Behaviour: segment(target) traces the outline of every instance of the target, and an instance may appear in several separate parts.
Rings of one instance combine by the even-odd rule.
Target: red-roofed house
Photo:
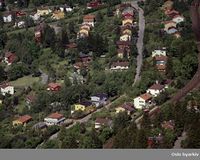
[[[170,121],[165,121],[161,124],[162,128],[167,129],[174,130],[175,126],[175,122],[172,120],[168,120]]]
[[[134,99],[134,105],[136,109],[143,109],[147,107],[151,104],[152,96],[150,94],[146,93],[144,94],[143,94],[139,96]]]
[[[21,17],[26,16],[26,13],[25,13],[21,11],[16,11],[15,14],[17,17]]]
[[[88,3],[87,4],[87,9],[94,9],[98,8],[102,5],[100,0],[95,0],[93,1],[92,1]]]
[[[49,83],[48,86],[47,90],[54,91],[59,91],[61,89],[61,85],[57,83]]]
[[[83,18],[83,24],[88,24],[92,26],[93,28],[95,24],[95,15],[85,15]]]
[[[14,62],[17,58],[17,57],[14,53],[10,52],[7,52],[5,53],[4,62],[8,64],[6,65],[11,65],[13,62],[14,64]]]
[[[54,125],[58,125],[62,124],[65,120],[65,118],[62,114],[55,112],[57,113],[53,113],[49,115],[49,116],[44,119],[44,121],[46,124],[46,125],[50,126]]]
[[[24,125],[25,126],[28,122],[32,120],[32,117],[28,115],[25,115],[20,117],[16,120],[15,120],[12,122],[13,126]]]

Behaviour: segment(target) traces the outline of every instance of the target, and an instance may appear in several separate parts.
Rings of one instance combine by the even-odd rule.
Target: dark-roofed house
[[[128,115],[131,115],[135,110],[135,108],[133,104],[131,103],[126,103],[128,102],[125,103],[122,105],[116,108],[115,109],[115,110],[117,114],[121,112],[127,112]]]
[[[154,98],[155,97],[159,95],[159,94],[165,90],[165,86],[158,83],[156,83],[152,85],[147,91],[147,93],[151,94]]]
[[[91,112],[95,110],[95,107],[91,101],[84,100],[86,101],[81,101],[81,102],[74,105],[74,110],[76,111]]]
[[[112,120],[107,118],[96,118],[95,123],[95,129],[99,129],[103,127],[110,127],[111,129],[112,125]]]
[[[94,105],[95,103],[96,108],[97,107],[103,106],[107,104],[108,96],[107,94],[103,93],[98,93],[91,96],[91,101]]]
[[[5,53],[4,62],[8,64],[6,65],[11,65],[13,63],[17,60],[17,56],[13,53],[11,52],[7,52]]]
[[[166,66],[168,58],[167,56],[161,56],[163,55],[159,56],[155,56],[155,61],[157,70],[161,72],[166,72],[166,68],[168,68]]]

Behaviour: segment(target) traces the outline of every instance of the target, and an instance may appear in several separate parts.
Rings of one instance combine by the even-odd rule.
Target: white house
[[[73,8],[69,7],[71,6],[67,6],[63,5],[65,6],[60,6],[59,8],[61,12],[65,12],[63,11],[69,12],[73,11]]]
[[[63,122],[64,124],[65,118],[63,115],[56,112],[57,113],[53,113],[44,119],[44,123],[45,122],[47,126],[58,125],[62,124]]]
[[[16,22],[14,27],[23,28],[25,27],[25,21],[18,21],[20,22]]]
[[[34,15],[30,15],[30,17],[34,20],[32,21],[36,21],[40,20],[40,14],[39,16],[36,12]]]
[[[152,57],[159,56],[166,56],[166,50],[164,49],[159,49],[161,50],[156,50],[152,51]]]
[[[5,84],[1,84],[0,87],[1,94],[5,96],[7,94],[13,95],[14,93],[14,87],[6,83]]]
[[[107,94],[103,93],[98,93],[96,94],[91,96],[91,101],[94,105],[95,104],[96,107],[103,106],[107,104],[108,97]]]
[[[95,129],[100,129],[102,127],[110,127],[111,129],[112,125],[112,120],[111,120],[107,118],[97,118],[95,121]]]
[[[180,15],[177,15],[173,17],[172,21],[178,24],[179,23],[184,22],[184,17]]]
[[[129,69],[129,62],[113,62],[111,66],[110,70],[125,70]]]
[[[155,97],[159,95],[159,94],[165,90],[165,86],[158,83],[154,84],[147,90],[147,93],[151,94],[154,98]]]
[[[173,34],[177,32],[178,32],[177,28],[173,27],[171,27],[167,29],[169,30],[165,31],[169,34]]]
[[[124,34],[120,36],[120,41],[131,41],[131,35],[127,34]]]
[[[11,12],[7,12],[9,13],[5,13],[3,16],[3,19],[4,23],[8,23],[12,22],[12,16]]]
[[[136,109],[143,109],[149,106],[151,103],[152,96],[150,94],[146,93],[144,94],[143,94],[139,96],[134,99],[134,105]]]

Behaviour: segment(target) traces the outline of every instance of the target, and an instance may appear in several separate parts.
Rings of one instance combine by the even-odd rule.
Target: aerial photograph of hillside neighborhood
[[[200,7],[200,0],[0,0],[0,149],[164,149],[171,149],[200,148]]]

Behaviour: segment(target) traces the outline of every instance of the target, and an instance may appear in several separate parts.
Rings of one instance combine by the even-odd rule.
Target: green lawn
[[[31,86],[34,82],[38,82],[39,81],[39,77],[38,77],[27,76],[20,78],[14,81],[12,81],[9,83],[15,87],[20,87]]]

